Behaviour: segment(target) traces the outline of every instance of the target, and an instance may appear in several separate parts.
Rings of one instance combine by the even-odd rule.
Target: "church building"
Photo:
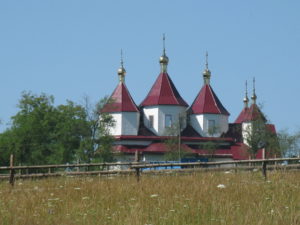
[[[191,105],[184,100],[176,88],[168,72],[167,68],[169,60],[164,47],[162,55],[159,60],[160,66],[160,72],[152,87],[143,101],[138,106],[131,96],[129,91],[126,86],[125,79],[126,71],[123,64],[123,59],[121,59],[121,66],[118,71],[119,81],[109,100],[102,109],[100,113],[107,113],[111,115],[115,122],[115,126],[110,129],[110,133],[115,139],[113,148],[119,161],[133,161],[137,152],[143,161],[165,161],[165,155],[172,151],[176,151],[179,160],[189,159],[206,161],[209,158],[214,161],[227,160],[238,160],[249,159],[248,147],[246,139],[247,133],[252,122],[258,117],[263,115],[256,103],[255,79],[253,83],[253,92],[251,105],[249,107],[249,102],[246,82],[246,91],[244,101],[244,106],[240,114],[233,123],[229,123],[229,112],[221,102],[214,91],[211,85],[211,80],[212,74],[208,67],[207,56],[206,52],[206,63],[203,75],[203,85]],[[171,139],[177,139],[176,149],[171,149],[166,142]],[[259,159],[264,157],[262,148],[258,152],[255,157]],[[274,124],[267,124],[268,128],[274,133],[276,133]],[[215,148],[212,150],[207,148],[208,143],[214,143]]]

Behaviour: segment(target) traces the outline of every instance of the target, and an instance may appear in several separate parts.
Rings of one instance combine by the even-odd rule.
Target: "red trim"
[[[146,140],[150,141],[157,140],[165,140],[170,138],[170,136],[144,136],[126,135],[123,135],[119,136],[115,136],[113,137],[117,140]],[[226,138],[208,137],[187,137],[183,136],[182,135],[181,140],[186,141],[212,141],[216,140],[221,141],[228,141],[232,142],[233,140],[233,138]]]

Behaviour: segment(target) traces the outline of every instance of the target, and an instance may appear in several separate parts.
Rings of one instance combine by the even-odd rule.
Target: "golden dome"
[[[124,67],[122,65],[118,70],[118,75],[122,75],[125,76],[126,75],[126,71]]]
[[[160,57],[159,62],[162,64],[168,64],[169,60],[169,59],[166,55],[165,53]]]
[[[203,72],[203,76],[205,76],[210,77],[211,75],[211,74],[210,70],[206,68]]]

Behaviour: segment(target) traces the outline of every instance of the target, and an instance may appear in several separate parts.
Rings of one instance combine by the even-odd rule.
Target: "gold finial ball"
[[[252,100],[256,100],[257,98],[256,94],[253,94],[251,97]]]
[[[244,103],[249,102],[249,100],[246,96],[243,100],[243,102],[246,102]]]
[[[164,64],[168,64],[169,60],[169,59],[166,55],[162,55],[159,60],[160,63]]]
[[[125,71],[124,67],[120,67],[118,70],[118,75],[125,75],[126,73],[126,69]]]
[[[207,77],[210,77],[211,75],[211,73],[209,69],[205,69],[203,72],[203,75]]]

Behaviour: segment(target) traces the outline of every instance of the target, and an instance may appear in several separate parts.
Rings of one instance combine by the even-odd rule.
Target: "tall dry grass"
[[[200,173],[189,175],[142,176],[139,184],[133,176],[123,177],[73,177],[55,178],[32,181],[28,180],[17,180],[14,189],[5,182],[0,183],[0,224],[7,225],[32,225],[39,224],[43,225],[102,224],[124,225],[165,224],[232,224],[293,225],[300,224],[300,172],[275,172],[269,173],[268,182],[264,181],[260,173],[250,173],[246,172],[234,173],[215,172],[213,173]]]

